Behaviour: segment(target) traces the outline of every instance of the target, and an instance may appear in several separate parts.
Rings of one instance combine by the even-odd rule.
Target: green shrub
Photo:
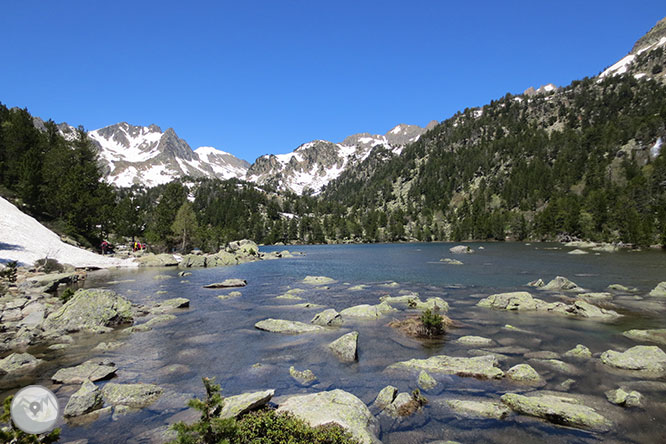
[[[59,297],[60,299],[63,303],[67,303],[73,296],[75,294],[75,290],[70,287],[68,287],[61,293]]]
[[[423,311],[420,318],[424,334],[430,337],[444,333],[443,332],[443,320],[442,316],[435,312],[429,309],[425,309],[427,310]]]
[[[214,383],[214,379],[203,378],[206,394],[206,400],[193,399],[188,402],[189,406],[201,412],[201,417],[196,423],[189,425],[182,422],[175,423],[172,427],[177,433],[177,438],[171,444],[269,444],[278,443],[301,444],[358,444],[358,441],[340,427],[333,424],[314,428],[292,415],[279,413],[271,409],[266,409],[249,413],[238,419],[219,419],[224,402],[220,392],[220,386]]]
[[[7,281],[11,283],[15,282],[17,278],[17,265],[18,267],[17,261],[11,261],[4,265],[6,266],[0,271],[0,279]]]
[[[40,259],[36,261],[34,265],[38,270],[46,273],[63,272],[65,267],[55,259],[43,258],[45,259]]]
[[[60,429],[58,428],[47,434],[35,435],[31,434],[27,434],[16,428],[15,429],[11,419],[11,403],[13,399],[13,395],[5,399],[4,404],[4,410],[0,417],[0,443],[25,444],[50,444],[59,441]]]

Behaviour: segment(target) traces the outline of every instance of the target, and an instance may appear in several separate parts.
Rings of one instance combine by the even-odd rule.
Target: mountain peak
[[[666,17],[663,18],[642,37],[636,42],[630,53],[633,54],[638,52],[642,49],[660,42],[662,39],[666,39]]]

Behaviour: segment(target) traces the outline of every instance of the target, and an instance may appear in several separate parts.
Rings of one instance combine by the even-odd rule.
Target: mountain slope
[[[630,61],[614,65],[596,78],[577,81],[565,88],[535,95],[530,91],[518,96],[508,95],[483,107],[459,112],[404,149],[400,157],[375,163],[373,174],[350,169],[330,183],[323,198],[349,207],[348,219],[362,220],[376,209],[395,215],[396,227],[388,238],[451,239],[523,238],[527,236],[552,239],[562,235],[644,244],[657,241],[658,236],[666,237],[666,172],[661,147],[666,137],[666,89],[660,68],[665,66],[663,37],[651,31],[651,37],[643,40],[646,46],[637,46]]]
[[[433,121],[425,129],[415,125],[399,124],[384,135],[374,135],[367,133],[356,134],[346,138],[340,143],[318,140],[303,144],[291,153],[278,155],[267,155],[259,157],[247,172],[247,180],[262,184],[271,185],[277,189],[290,191],[301,194],[308,189],[317,193],[332,180],[338,177],[344,171],[354,168],[364,161],[374,148],[381,147],[395,155],[399,154],[405,146],[418,140],[421,135],[438,123]]]

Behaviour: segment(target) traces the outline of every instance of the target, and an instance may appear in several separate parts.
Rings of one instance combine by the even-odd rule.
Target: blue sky
[[[3,38],[0,67],[0,103],[28,108],[32,114],[94,129],[124,121],[140,126],[155,123],[164,129],[171,127],[194,148],[208,144],[250,161],[265,153],[285,153],[312,139],[337,141],[357,132],[384,133],[398,123],[425,125],[432,119],[444,120],[460,109],[482,105],[498,97],[550,82],[560,85],[598,73],[627,54],[634,42],[666,14],[664,1],[611,1],[507,2],[487,1],[336,1],[296,0],[181,2],[157,1],[45,1],[27,0],[3,2],[0,19]]]

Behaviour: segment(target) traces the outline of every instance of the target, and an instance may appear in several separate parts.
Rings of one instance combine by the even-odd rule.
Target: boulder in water
[[[449,251],[454,254],[469,254],[474,252],[474,250],[468,246],[463,245],[460,245],[449,248]]]
[[[104,402],[102,397],[101,390],[89,380],[84,381],[79,390],[72,395],[67,403],[64,412],[64,417],[70,417],[79,416],[101,408]]]
[[[355,362],[357,359],[357,347],[359,332],[353,331],[342,336],[328,345],[329,349],[336,355],[341,362],[348,363]]]
[[[58,310],[50,314],[44,323],[45,329],[51,330],[73,332],[81,330],[95,330],[101,327],[114,327],[133,322],[132,306],[130,301],[110,290],[94,289],[79,289],[67,303]]]
[[[220,288],[227,288],[244,287],[247,285],[247,281],[243,279],[227,279],[223,281],[218,283],[205,284],[203,288],[213,289]]]
[[[248,412],[262,407],[266,405],[274,395],[274,390],[264,390],[255,392],[245,393],[238,395],[224,398],[224,405],[220,414],[220,418],[230,418],[240,416]]]
[[[439,373],[456,375],[461,376],[469,376],[481,379],[501,379],[504,375],[503,371],[497,367],[498,363],[497,358],[492,355],[488,355],[468,358],[462,357],[452,357],[444,355],[440,355],[424,359],[414,359],[393,364],[388,367],[390,369],[419,370],[425,370],[430,373]]]
[[[342,325],[343,321],[342,317],[336,310],[332,309],[327,309],[315,315],[311,322],[313,324],[323,326],[338,326]]]
[[[86,381],[96,381],[105,379],[115,374],[118,369],[112,361],[99,360],[90,360],[76,366],[58,370],[51,378],[54,382],[68,384],[82,383]]]
[[[649,292],[649,296],[656,297],[666,297],[666,281],[663,281],[658,284],[654,289]]]
[[[631,348],[623,352],[608,350],[601,355],[601,362],[608,366],[620,369],[636,371],[658,377],[666,375],[666,353],[657,346],[642,346],[638,345]]]
[[[513,393],[507,393],[501,397],[502,402],[513,410],[518,413],[545,419],[553,423],[571,427],[587,429],[598,431],[608,431],[613,426],[612,422],[598,413],[592,408],[584,405],[574,398],[541,393],[530,394],[529,396]]]
[[[379,430],[379,425],[377,421],[363,402],[355,396],[342,390],[338,389],[330,391],[291,396],[278,407],[278,412],[289,412],[303,420],[313,427],[333,423],[337,424],[348,431],[363,444],[379,444],[380,442],[377,437]]]
[[[324,327],[317,325],[306,324],[302,322],[270,318],[265,320],[260,321],[255,324],[255,328],[266,331],[287,334],[296,334],[326,331]]]

